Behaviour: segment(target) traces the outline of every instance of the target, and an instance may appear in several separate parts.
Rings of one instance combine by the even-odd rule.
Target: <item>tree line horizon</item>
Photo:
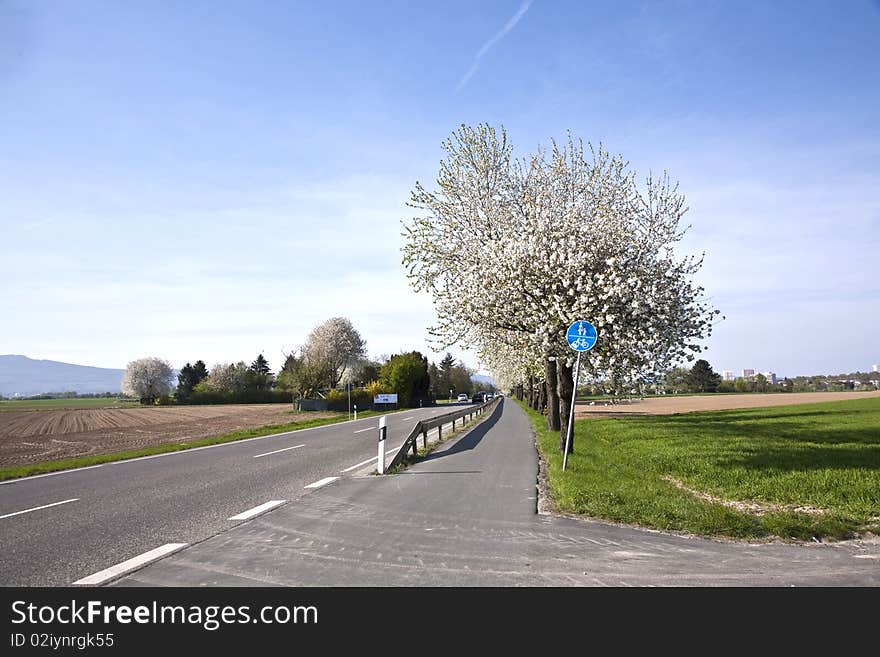
[[[448,396],[495,390],[495,386],[472,380],[473,370],[447,352],[437,365],[416,350],[373,359],[367,358],[365,341],[347,318],[335,317],[313,328],[304,344],[285,356],[284,363],[276,376],[261,352],[253,362],[217,363],[209,370],[204,361],[187,362],[177,375],[176,387],[170,362],[154,357],[143,358],[128,363],[123,378],[123,392],[145,404],[277,403],[306,399],[325,399],[329,410],[345,410],[349,400],[363,408],[370,408],[377,394],[396,393],[401,407],[431,405]]]

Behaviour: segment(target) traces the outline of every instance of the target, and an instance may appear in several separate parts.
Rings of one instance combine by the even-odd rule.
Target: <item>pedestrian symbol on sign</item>
[[[590,322],[578,320],[569,327],[567,333],[567,341],[571,349],[578,352],[588,351],[594,346],[597,340],[597,332],[594,326]]]

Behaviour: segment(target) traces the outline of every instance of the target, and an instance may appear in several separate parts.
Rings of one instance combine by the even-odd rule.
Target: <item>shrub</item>
[[[232,393],[222,392],[205,387],[197,386],[187,403],[199,405],[210,404],[247,404],[270,403],[292,403],[292,397],[291,392],[277,389],[263,390],[249,390]]]
[[[348,391],[344,389],[335,389],[327,392],[325,396],[328,403],[328,410],[341,411],[348,411],[349,398]],[[357,404],[358,410],[367,410],[372,408],[373,397],[365,388],[355,388],[351,390],[351,401],[352,407]]]

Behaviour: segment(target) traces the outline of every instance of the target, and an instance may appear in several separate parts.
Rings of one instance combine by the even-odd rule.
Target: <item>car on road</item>
[[[468,395],[465,393],[460,393],[458,396],[457,401],[462,402],[467,402],[468,400]]]
[[[487,400],[485,398],[485,393],[481,392],[473,394],[472,399],[471,398],[472,403],[482,403]]]

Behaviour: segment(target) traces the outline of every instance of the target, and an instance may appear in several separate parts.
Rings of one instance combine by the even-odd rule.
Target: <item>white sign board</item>
[[[374,398],[374,403],[379,404],[385,404],[394,403],[394,404],[398,403],[398,394],[377,394]]]

